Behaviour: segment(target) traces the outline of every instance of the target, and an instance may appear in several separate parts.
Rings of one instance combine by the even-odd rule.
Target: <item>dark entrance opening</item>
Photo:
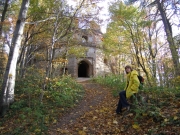
[[[78,77],[89,77],[89,66],[85,61],[81,61],[78,66]]]

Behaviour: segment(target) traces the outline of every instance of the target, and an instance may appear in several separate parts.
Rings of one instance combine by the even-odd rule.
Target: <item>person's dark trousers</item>
[[[116,113],[118,113],[122,112],[122,108],[124,107],[128,107],[129,105],[126,99],[126,91],[121,91],[119,94],[120,98],[119,99],[118,105],[116,111]]]

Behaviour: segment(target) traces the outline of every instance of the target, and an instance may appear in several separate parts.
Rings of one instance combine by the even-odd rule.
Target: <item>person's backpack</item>
[[[138,75],[139,83],[140,81],[139,89],[142,90],[144,82],[144,78],[140,75]]]

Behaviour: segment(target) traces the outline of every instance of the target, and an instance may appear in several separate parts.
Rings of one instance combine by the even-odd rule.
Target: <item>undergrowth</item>
[[[65,76],[52,79],[46,79],[46,87],[44,91],[42,90],[42,86],[44,82],[44,78],[42,75],[42,71],[37,69],[30,68],[27,72],[27,75],[23,78],[16,80],[15,95],[15,102],[11,105],[9,110],[5,117],[0,119],[0,128],[1,126],[0,134],[33,134],[31,133],[38,134],[45,134],[47,130],[49,125],[56,124],[58,116],[57,114],[61,114],[69,108],[74,106],[83,97],[84,91],[81,85],[77,84],[77,82],[69,76]],[[45,93],[41,102],[40,100],[40,94]],[[11,121],[9,125],[5,125]]]
[[[156,123],[161,123],[160,126],[164,126],[168,124],[173,124],[176,122],[177,124],[177,117],[179,117],[180,115],[176,116],[172,116],[172,114],[168,116],[166,116],[167,112],[163,112],[168,105],[169,108],[173,108],[171,109],[176,110],[176,107],[179,106],[180,96],[179,96],[180,91],[179,87],[174,88],[158,87],[159,86],[154,87],[150,87],[142,86],[144,87],[143,90],[139,91],[139,93],[135,96],[133,96],[133,102],[131,102],[133,108],[131,108],[131,113],[134,113],[134,121],[135,123],[139,123],[144,120],[147,119],[151,119]],[[122,91],[124,89],[125,83],[122,77],[118,75],[108,75],[110,76],[102,77],[98,77],[94,78],[95,83],[96,82],[104,85],[110,87],[114,96],[118,96],[120,91]],[[177,106],[171,106],[172,103],[176,105]]]
[[[115,97],[118,96],[120,91],[124,90],[125,84],[124,80],[123,79],[120,75],[115,75],[111,74],[113,75],[107,75],[106,77],[100,76],[99,76],[95,78],[93,78],[94,81],[98,83],[106,86],[111,88],[112,90],[113,97],[114,95]]]

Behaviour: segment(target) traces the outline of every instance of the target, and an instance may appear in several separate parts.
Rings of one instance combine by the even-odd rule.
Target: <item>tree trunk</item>
[[[54,48],[56,41],[58,26],[58,21],[60,13],[59,11],[56,16],[56,20],[55,20],[53,33],[51,46],[48,48],[47,55],[48,62],[46,68],[46,74],[45,79],[43,85],[43,89],[44,91],[46,87],[46,80],[47,78],[51,78],[52,76],[52,62],[54,53],[53,49],[54,51]],[[41,94],[40,97],[40,101],[42,101],[44,94],[43,90]]]
[[[25,65],[26,56],[27,48],[25,45],[22,49],[21,54],[22,55],[20,61],[20,65],[19,63],[20,67],[19,65],[20,69],[19,73],[20,77],[22,77],[23,79],[24,75]]]
[[[5,115],[6,111],[9,107],[10,103],[13,103],[14,101],[14,88],[15,84],[16,70],[16,66],[19,53],[19,51],[21,43],[23,31],[24,29],[25,21],[28,9],[30,0],[23,0],[22,3],[21,8],[20,10],[18,19],[16,23],[16,27],[14,32],[13,35],[12,43],[11,45],[10,52],[6,69],[3,80],[1,95],[0,100],[0,114],[1,116]]]
[[[162,71],[161,73],[162,69],[162,66],[159,66],[160,64],[157,66],[157,68],[159,79],[159,83],[160,87],[163,87],[163,82]]]
[[[161,4],[159,0],[156,0],[157,6],[158,4],[158,9],[161,15],[165,30],[166,36],[167,36],[167,40],[169,44],[169,46],[172,56],[174,66],[175,70],[175,76],[180,76],[180,67],[178,53],[176,49],[176,48],[172,35],[172,29],[169,21],[167,17],[166,18],[166,14],[163,8],[162,2]]]
[[[5,19],[6,13],[9,5],[9,1],[11,0],[6,0],[5,3],[4,7],[1,18],[0,29],[0,37],[2,35],[2,31],[3,23]]]

